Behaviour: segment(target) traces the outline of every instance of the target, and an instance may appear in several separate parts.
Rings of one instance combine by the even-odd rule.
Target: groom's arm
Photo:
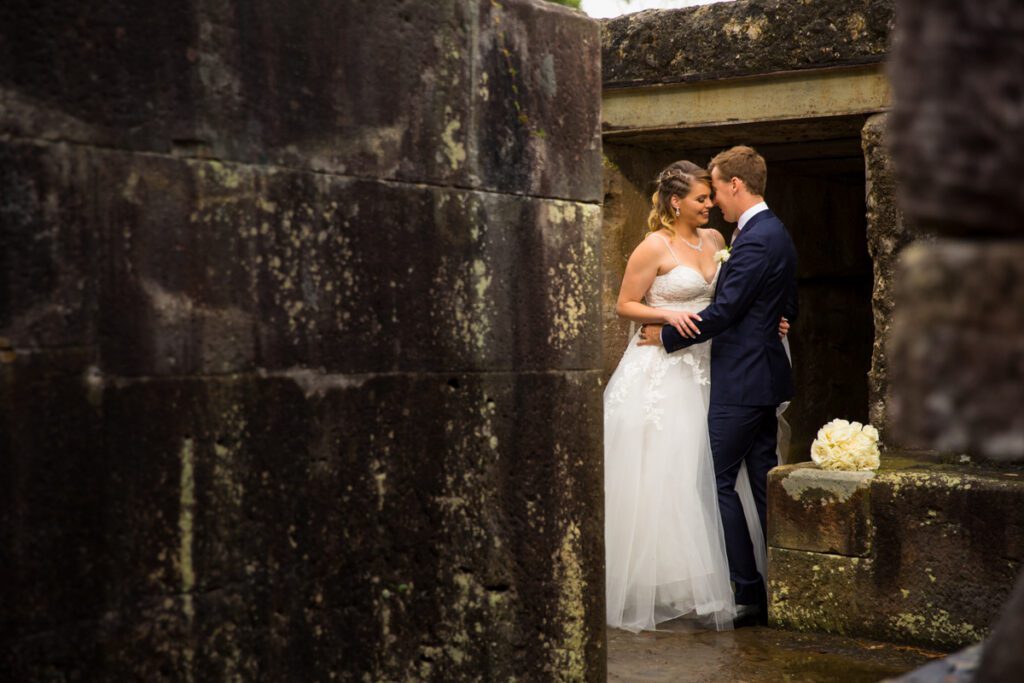
[[[752,240],[733,250],[729,264],[730,273],[725,283],[717,293],[715,303],[700,311],[699,334],[693,338],[684,337],[671,325],[663,326],[661,336],[663,346],[670,353],[708,340],[733,326],[748,310],[764,283],[768,269],[767,245]]]

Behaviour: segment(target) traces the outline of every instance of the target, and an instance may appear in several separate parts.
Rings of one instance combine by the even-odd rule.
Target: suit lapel
[[[730,250],[734,249],[741,244],[749,235],[751,230],[760,222],[766,218],[773,215],[770,210],[764,210],[756,214],[749,219],[740,233],[731,244]],[[721,289],[727,276],[729,269],[729,261],[725,261],[722,266],[717,285],[715,289],[715,299],[717,299],[717,294]]]
[[[721,291],[729,269],[729,261],[727,260],[722,263],[714,293],[713,301],[717,300],[718,292]]]

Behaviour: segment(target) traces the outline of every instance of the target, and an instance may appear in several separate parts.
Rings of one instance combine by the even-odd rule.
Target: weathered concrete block
[[[782,0],[749,0],[672,10],[654,10],[637,13],[602,22],[602,56],[605,87],[625,87],[644,84],[695,81],[802,69],[854,65],[882,61],[888,50],[888,37],[893,25],[893,0],[858,0],[854,2],[799,3]]]
[[[1024,54],[1024,8],[1017,3],[993,0],[968,4],[905,0],[900,3],[900,19],[894,39],[890,72],[894,87],[892,120],[893,152],[899,174],[901,203],[908,219],[939,235],[1022,236],[1024,225],[1018,218],[1024,213],[1024,196],[1019,190],[1018,178],[1024,175],[1024,119],[1020,116],[1024,73],[1020,67]]]
[[[596,22],[562,8],[536,1],[321,3],[294,9],[267,3],[192,3],[151,13],[128,7],[72,8],[45,0],[1,11],[0,38],[8,58],[0,66],[0,174],[6,192],[0,212],[0,473],[13,489],[0,503],[0,581],[3,585],[2,666],[12,680],[223,680],[604,679],[601,470],[600,279],[599,65]]]
[[[104,469],[97,465],[101,444],[99,396],[90,369],[95,351],[86,347],[0,353],[0,481],[5,482],[5,493],[0,498],[0,582],[9,587],[0,595],[0,642],[6,643],[15,636],[45,632],[65,623],[77,623],[100,611],[107,585],[105,573],[107,568],[101,557],[107,541],[97,523],[105,514],[106,477]]]
[[[212,373],[313,364],[335,373],[423,369],[530,369],[595,366],[600,353],[599,312],[593,304],[599,293],[600,208],[590,204],[421,186],[403,189],[399,203],[392,184],[212,162],[104,154],[104,179],[132,189],[130,196],[110,195],[99,198],[97,212],[109,217],[107,240],[112,258],[101,291],[103,354],[107,371],[130,375]]]
[[[90,180],[93,171],[65,145],[48,146],[22,145],[0,140],[0,185],[3,195],[3,205],[0,211],[0,337],[6,340],[5,346],[25,348],[84,346],[96,343],[96,281],[99,243],[97,227],[88,209],[91,202]]]
[[[791,630],[815,631],[851,635],[857,632],[847,620],[853,606],[860,597],[864,588],[869,584],[874,562],[871,558],[850,557],[769,547],[768,558],[770,573],[768,578],[769,596],[769,620],[771,625]]]
[[[599,111],[590,102],[601,86],[598,22],[548,3],[519,0],[503,2],[408,3],[388,0],[367,5],[319,2],[299,8],[266,2],[187,3],[153,13],[125,6],[69,9],[55,2],[16,2],[0,29],[4,43],[17,47],[0,68],[0,131],[20,136],[284,166],[348,175],[429,182],[570,199],[601,200]],[[153,35],[161,36],[161,50],[153,50]]]
[[[479,12],[472,59],[468,61],[473,77],[466,73],[472,107],[463,128],[475,127],[467,145],[467,162],[459,171],[474,185],[547,197],[594,201],[601,201],[601,164],[600,111],[590,103],[601,90],[600,25],[584,15],[549,3],[532,0],[515,0],[511,2],[467,2],[471,13]]]
[[[95,212],[105,217],[104,238],[107,256],[100,289],[103,370],[112,374],[185,374],[237,372],[253,368],[257,360],[258,318],[253,296],[252,261],[263,258],[251,236],[270,229],[262,206],[273,206],[257,199],[252,182],[253,168],[210,162],[192,162],[165,157],[88,151],[105,186],[124,188],[119,193],[103,193],[96,198]],[[288,224],[279,228],[290,233]]]
[[[497,677],[569,675],[599,670],[604,616],[600,505],[600,371],[580,373],[397,375],[359,380],[302,371],[260,378],[111,380],[102,392],[105,449],[90,466],[103,473],[103,496],[88,496],[105,511],[102,538],[93,535],[87,563],[49,566],[67,580],[9,597],[11,614],[27,616],[12,624],[14,670],[25,675],[60,660],[69,643],[104,649],[99,670],[135,677],[166,669],[211,679],[230,671],[370,673],[376,680],[415,677],[466,678],[487,670]],[[104,583],[75,607],[97,629],[89,636],[64,621],[67,599],[79,597],[90,576]],[[24,637],[50,628],[57,653],[41,651]],[[28,532],[39,520],[14,516],[10,528]],[[54,525],[60,541],[71,542],[68,528]],[[21,508],[45,514],[36,501],[23,501]],[[316,666],[298,661],[316,652]],[[140,617],[162,626],[143,628]],[[383,650],[365,646],[381,638]]]
[[[769,477],[769,514],[771,521],[769,543],[771,547],[861,557],[869,556],[874,530],[870,520],[870,502],[868,493],[873,472],[828,472],[811,465],[773,469]]]
[[[958,241],[941,241],[931,244],[920,244],[906,250],[889,350],[893,395],[891,406],[891,430],[906,443],[951,452],[967,452],[995,459],[1024,457],[1024,416],[1018,407],[1024,403],[1024,340],[1019,331],[1024,328],[1024,245],[1014,242],[967,243]]]
[[[9,142],[2,146],[13,166],[6,173],[38,190],[16,194],[3,221],[11,267],[4,270],[11,298],[0,331],[11,346],[93,344],[100,328],[105,371],[123,374],[224,373],[311,363],[335,372],[427,368],[512,368],[585,367],[595,365],[600,351],[599,312],[593,304],[601,285],[595,266],[600,256],[600,208],[592,204],[420,186],[406,190],[398,203],[394,185],[246,165],[137,155],[63,145]],[[119,191],[88,194],[81,189],[94,183]],[[417,341],[397,347],[389,341],[407,334]]]
[[[0,69],[0,131],[12,136],[170,151],[174,141],[196,140],[194,88],[198,85],[196,38],[197,27],[191,2],[155,10],[128,2],[89,7],[74,7],[56,1],[35,3],[16,0],[6,6],[0,29],[3,43],[9,47]],[[153,49],[157,35],[162,49]]]
[[[952,649],[976,642],[987,634],[1024,561],[1024,484],[1015,473],[974,469],[967,473],[954,467],[909,460],[897,462],[891,453],[883,457],[883,469],[872,475],[851,475],[810,469],[807,465],[782,467],[772,472],[769,523],[769,614],[774,625],[797,630],[816,630]]]

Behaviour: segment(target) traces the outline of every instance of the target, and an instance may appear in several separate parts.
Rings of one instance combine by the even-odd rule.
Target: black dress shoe
[[[740,628],[758,626],[763,626],[767,624],[767,611],[763,606],[754,604],[755,605],[737,605],[737,615],[733,622],[734,628]]]

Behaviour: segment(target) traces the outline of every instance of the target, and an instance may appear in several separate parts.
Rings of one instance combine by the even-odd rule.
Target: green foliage
[[[551,2],[579,10],[581,7],[581,0],[547,0]]]

